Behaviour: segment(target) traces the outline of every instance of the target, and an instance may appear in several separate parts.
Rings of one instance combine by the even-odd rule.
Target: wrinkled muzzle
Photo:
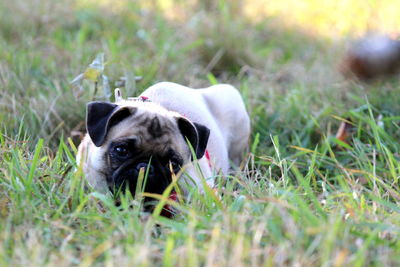
[[[143,184],[141,184],[142,188],[138,188],[140,192],[144,187],[144,192],[158,194],[162,194],[171,182],[172,181],[171,174],[170,170],[165,167],[155,158],[138,158],[129,160],[124,163],[117,169],[113,172],[112,177],[112,184],[110,189],[115,195],[119,192],[125,192],[128,187],[133,197],[134,196],[137,188],[139,175],[141,169],[145,170],[144,171]]]

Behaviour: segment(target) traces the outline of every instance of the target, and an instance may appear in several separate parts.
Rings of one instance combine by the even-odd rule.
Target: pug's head
[[[90,102],[87,107],[87,130],[92,143],[91,147],[88,151],[91,160],[89,173],[97,179],[104,179],[107,183],[109,190],[114,193],[128,189],[134,196],[140,170],[144,169],[147,173],[146,182],[143,187],[144,192],[162,194],[172,180],[172,173],[178,174],[183,166],[193,160],[191,145],[197,159],[202,158],[205,152],[210,132],[207,127],[190,121],[186,118],[177,113],[169,111],[152,102],[123,101],[117,104],[105,102]]]

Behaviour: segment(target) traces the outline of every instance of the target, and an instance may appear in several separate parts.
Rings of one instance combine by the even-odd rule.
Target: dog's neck
[[[151,101],[148,97],[144,96],[141,96],[137,97],[129,97],[128,96],[127,101],[132,101],[147,102],[151,102]]]

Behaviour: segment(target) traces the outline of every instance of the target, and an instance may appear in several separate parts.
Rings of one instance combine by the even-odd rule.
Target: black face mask
[[[172,176],[171,171],[168,167],[168,163],[162,161],[156,157],[136,157],[126,161],[112,173],[111,178],[112,182],[110,188],[111,192],[116,195],[121,192],[124,193],[128,188],[133,197],[135,194],[137,189],[139,173],[141,169],[144,169],[144,180],[142,185],[143,191],[147,193],[162,194],[164,191],[172,181]],[[145,203],[154,199],[146,197],[145,199]]]

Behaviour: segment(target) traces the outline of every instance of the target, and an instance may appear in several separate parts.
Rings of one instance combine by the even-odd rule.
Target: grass
[[[286,25],[284,17],[266,17],[256,22],[240,13],[241,9],[221,1],[211,9],[206,0],[199,5],[176,1],[176,14],[162,12],[169,4],[130,2],[108,8],[107,1],[41,1],[31,2],[16,0],[0,2],[0,121],[0,265],[46,265],[223,266],[272,266],[276,265],[327,266],[396,266],[400,264],[400,172],[399,83],[396,79],[365,84],[345,80],[337,73],[337,64],[350,37],[309,34],[303,29],[294,27],[291,22]],[[107,63],[105,71],[113,84],[124,75],[129,82],[123,89],[125,95],[135,95],[157,81],[168,80],[196,87],[206,86],[216,81],[232,83],[241,90],[252,120],[251,150],[245,170],[233,177],[217,177],[216,193],[210,191],[201,196],[194,190],[187,201],[176,205],[180,215],[173,219],[141,213],[139,199],[124,198],[120,208],[115,207],[111,200],[91,190],[80,172],[74,172],[77,140],[70,132],[82,130],[85,103],[93,98],[93,84],[85,83],[83,92],[69,84],[100,52],[105,52]],[[351,120],[353,127],[352,136],[346,145],[334,137],[343,119]],[[355,25],[347,16],[338,26],[340,33],[345,25]],[[135,83],[133,76],[143,76],[142,80]]]

